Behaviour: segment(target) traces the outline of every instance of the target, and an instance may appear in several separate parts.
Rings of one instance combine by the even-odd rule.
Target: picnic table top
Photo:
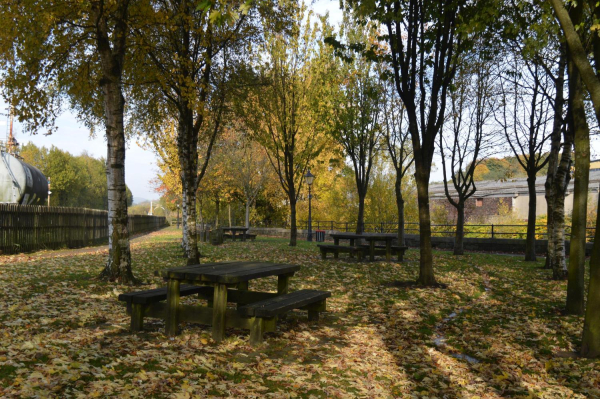
[[[223,284],[234,284],[264,277],[279,275],[291,275],[302,268],[298,265],[266,262],[226,262],[189,265],[167,269],[159,272],[161,277],[172,279],[203,282],[211,282]]]
[[[250,229],[248,227],[240,226],[231,226],[229,227],[223,227],[222,229],[225,231],[233,231],[231,232],[238,231],[246,231]]]
[[[398,236],[392,233],[365,233],[361,234],[351,233],[332,233],[329,235],[333,238],[346,239],[364,239],[368,241],[373,240],[392,240]]]

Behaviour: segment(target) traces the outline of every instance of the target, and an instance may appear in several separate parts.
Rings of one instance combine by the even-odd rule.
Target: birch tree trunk
[[[600,80],[596,74],[587,57],[587,53],[582,44],[569,15],[561,0],[549,0],[554,10],[562,28],[569,47],[569,54],[572,58],[584,82],[592,100],[597,121],[600,121]],[[590,278],[582,340],[581,355],[585,357],[600,357],[600,312],[597,311],[600,307],[600,245],[594,245],[590,262]],[[600,229],[596,229],[594,243],[600,242]],[[597,213],[596,226],[600,226],[600,212]],[[600,194],[597,199],[600,201]]]
[[[131,269],[131,257],[129,240],[127,202],[125,178],[125,143],[123,118],[124,108],[124,101],[121,91],[121,84],[120,77],[115,80],[113,75],[112,81],[104,83],[103,87],[106,111],[107,163],[108,207],[108,219],[109,253],[107,264],[99,277],[112,281],[116,280],[123,284],[130,284],[136,282]]]
[[[553,232],[554,248],[554,254],[552,263],[553,267],[553,280],[563,280],[567,278],[567,271],[565,255],[564,224],[565,217],[564,206],[566,192],[570,178],[571,154],[572,149],[571,134],[567,132],[565,139],[561,161],[556,174],[554,184],[555,187],[553,191],[555,195],[553,220],[554,224]]]
[[[564,93],[564,76],[566,61],[566,48],[562,44],[559,65],[558,75],[556,79],[556,91],[554,103],[554,114],[553,129],[551,137],[551,147],[549,155],[547,178],[545,184],[545,194],[547,206],[547,251],[544,269],[553,269],[552,262],[554,258],[554,224],[553,220],[555,196],[554,187],[554,181],[557,171],[558,165],[563,123]]]
[[[101,66],[102,76],[100,83],[104,98],[104,104],[107,147],[107,174],[109,253],[107,263],[100,275],[101,278],[126,284],[137,283],[132,272],[128,225],[127,202],[125,178],[125,156],[124,111],[125,102],[123,97],[122,80],[123,62],[126,50],[126,45],[128,10],[129,1],[122,1],[119,6],[117,14],[117,20],[113,33],[109,31],[105,11],[100,4],[93,4],[92,9],[92,17],[95,21],[96,33],[96,44]],[[114,41],[111,48],[111,36]]]

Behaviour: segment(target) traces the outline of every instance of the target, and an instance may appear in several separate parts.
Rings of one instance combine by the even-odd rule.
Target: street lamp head
[[[306,181],[309,186],[311,186],[313,184],[314,178],[315,177],[310,171],[310,169],[309,169],[304,177],[306,178]]]

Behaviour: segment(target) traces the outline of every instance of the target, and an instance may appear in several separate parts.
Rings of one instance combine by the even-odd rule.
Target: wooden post
[[[263,342],[264,322],[262,318],[254,317],[250,319],[250,345],[255,346],[259,345]]]
[[[212,335],[213,339],[217,342],[221,342],[225,335],[225,318],[227,306],[227,286],[224,284],[215,284],[214,287],[213,308],[212,329]]]
[[[290,275],[279,275],[278,278],[278,287],[277,291],[278,295],[284,295],[288,293],[289,293],[289,287]]]
[[[392,250],[391,249],[392,245],[392,241],[391,239],[387,239],[386,242],[386,261],[389,262],[391,261],[391,254]]]
[[[370,240],[369,243],[369,253],[370,251],[369,257],[370,261],[374,261],[375,244],[375,240]]]
[[[169,279],[167,287],[168,287],[167,294],[167,311],[165,323],[165,331],[166,335],[171,336],[177,335],[178,331],[178,316],[180,297],[180,281],[175,279]]]
[[[130,328],[132,332],[137,332],[143,330],[143,321],[145,306],[141,304],[131,304],[131,321]]]

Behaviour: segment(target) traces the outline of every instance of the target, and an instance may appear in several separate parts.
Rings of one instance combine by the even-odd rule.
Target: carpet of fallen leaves
[[[446,289],[397,288],[390,282],[414,280],[418,272],[418,251],[408,250],[405,262],[384,262],[360,263],[348,258],[322,261],[315,245],[303,242],[296,248],[288,248],[286,240],[260,237],[254,242],[237,242],[215,247],[202,244],[203,261],[259,260],[295,263],[304,267],[292,280],[291,290],[307,288],[330,290],[329,311],[316,323],[309,323],[302,312],[294,312],[279,324],[277,332],[266,334],[266,343],[258,349],[248,346],[248,331],[227,329],[227,340],[217,345],[210,339],[210,327],[183,323],[181,336],[166,338],[162,320],[147,319],[144,333],[133,334],[128,331],[129,320],[117,295],[133,288],[95,280],[105,261],[106,252],[74,253],[66,251],[0,257],[0,397],[224,397],[415,397],[444,398],[545,397],[600,397],[600,362],[567,356],[578,347],[583,319],[559,314],[565,299],[565,283],[550,281],[550,272],[541,269],[542,263],[527,263],[515,256],[472,254],[457,258],[446,252],[435,252],[435,268],[439,282],[449,285]],[[185,264],[178,243],[179,231],[171,228],[148,235],[132,244],[133,272],[152,288],[164,284],[153,271]],[[250,290],[276,290],[275,278],[251,281]]]

